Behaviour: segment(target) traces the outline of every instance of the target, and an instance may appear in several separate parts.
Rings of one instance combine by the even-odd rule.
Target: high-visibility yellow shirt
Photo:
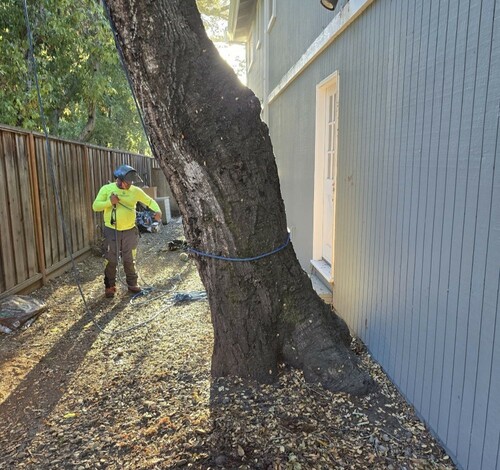
[[[145,193],[141,188],[132,185],[127,189],[119,188],[116,183],[110,183],[101,187],[93,203],[92,208],[95,212],[100,212],[104,211],[104,226],[121,231],[128,230],[134,227],[136,223],[136,203],[140,202],[155,212],[161,212],[160,208],[156,201]],[[114,215],[116,225],[112,224],[113,206],[110,199],[112,194],[116,194],[119,198],[119,202],[116,206],[116,212]]]

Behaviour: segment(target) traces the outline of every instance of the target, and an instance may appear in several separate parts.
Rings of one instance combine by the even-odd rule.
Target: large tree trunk
[[[241,84],[232,70],[220,57],[205,32],[194,0],[108,0],[111,17],[130,77],[144,115],[154,154],[167,178],[180,208],[188,244],[199,251],[231,257],[251,257],[268,252],[283,244],[287,238],[287,224],[272,147],[267,127],[260,119],[260,103],[253,93]],[[372,386],[369,377],[358,369],[356,359],[349,349],[350,337],[348,328],[314,292],[310,280],[297,261],[293,248],[291,244],[272,256],[250,262],[232,262],[195,255],[197,266],[209,298],[215,337],[212,365],[213,377],[233,375],[270,383],[276,378],[280,361],[303,369],[307,381],[320,382],[329,389],[363,394]]]

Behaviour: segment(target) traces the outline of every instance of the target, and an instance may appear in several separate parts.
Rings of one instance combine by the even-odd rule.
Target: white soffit
[[[359,17],[374,0],[350,0],[334,18],[310,46],[295,65],[284,75],[280,82],[272,91],[268,97],[268,103],[270,103],[294,81],[323,50],[329,46],[347,27]]]

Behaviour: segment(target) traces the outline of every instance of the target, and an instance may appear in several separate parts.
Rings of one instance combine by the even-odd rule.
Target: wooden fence
[[[16,293],[27,293],[37,288],[70,267],[71,255],[76,259],[88,253],[96,239],[96,227],[100,225],[102,215],[92,212],[91,205],[100,187],[108,181],[113,180],[113,170],[122,163],[132,165],[146,182],[151,182],[152,169],[157,167],[153,158],[57,138],[49,138],[51,160],[47,151],[47,142],[44,135],[15,128],[0,125],[0,298]],[[56,202],[56,191],[60,194],[60,211]]]

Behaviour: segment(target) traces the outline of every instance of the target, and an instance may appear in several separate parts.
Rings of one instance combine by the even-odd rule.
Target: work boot
[[[114,286],[110,286],[112,287],[106,287],[105,290],[105,297],[108,298],[113,298],[116,292],[116,287]]]
[[[137,286],[138,285],[132,286],[133,285],[128,285],[128,291],[135,294],[136,293],[140,293],[142,291],[141,287]]]

